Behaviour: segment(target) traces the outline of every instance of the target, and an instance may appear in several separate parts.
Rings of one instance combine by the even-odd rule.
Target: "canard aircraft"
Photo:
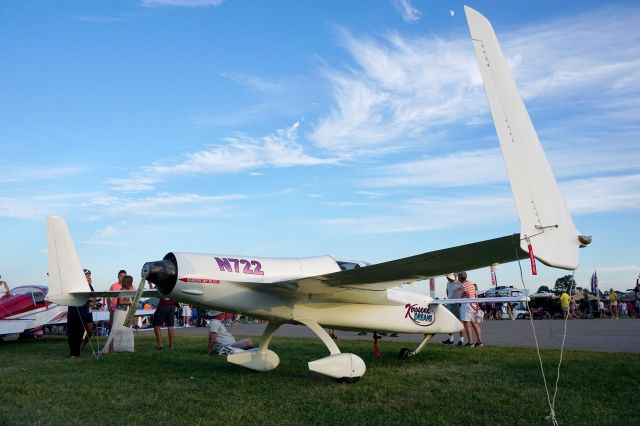
[[[590,243],[590,237],[581,235],[572,221],[527,111],[508,68],[490,22],[475,10],[464,6],[473,44],[507,170],[521,225],[519,233],[371,265],[357,262],[340,262],[329,256],[302,258],[279,258],[174,252],[166,254],[162,260],[144,263],[142,277],[155,285],[160,294],[178,301],[228,312],[240,312],[269,321],[257,349],[227,355],[228,362],[259,371],[273,370],[279,363],[279,356],[268,348],[275,331],[284,323],[305,325],[321,339],[329,350],[329,356],[307,363],[310,370],[344,381],[355,381],[365,373],[365,362],[355,354],[343,353],[323,328],[423,334],[424,338],[414,351],[404,350],[403,356],[413,356],[422,350],[434,334],[459,332],[463,325],[442,303],[467,302],[471,299],[435,300],[427,295],[406,291],[400,285],[443,275],[453,271],[467,270],[534,257],[549,266],[572,270],[577,268],[580,248]],[[74,305],[83,303],[88,295],[80,263],[65,221],[59,217],[48,217],[49,281],[49,299],[61,304]],[[510,298],[501,297],[498,301],[505,302]]]

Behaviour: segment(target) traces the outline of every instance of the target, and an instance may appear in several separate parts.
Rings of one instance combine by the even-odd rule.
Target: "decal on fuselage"
[[[262,266],[260,262],[255,260],[239,259],[235,258],[223,258],[215,257],[215,259],[221,272],[231,272],[248,274],[259,275],[264,275],[264,272],[261,270]]]
[[[405,307],[406,311],[405,318],[409,318],[414,324],[421,326],[428,326],[432,324],[435,320],[435,313],[431,311],[430,307],[420,306],[416,304],[406,304]]]
[[[196,278],[186,277],[182,277],[184,278],[179,278],[179,281],[186,282],[198,283],[213,284],[219,284],[220,281],[216,279]]]

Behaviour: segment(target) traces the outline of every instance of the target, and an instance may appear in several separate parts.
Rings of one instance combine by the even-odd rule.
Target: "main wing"
[[[510,262],[528,256],[520,247],[519,233],[499,238],[430,252],[359,268],[322,275],[272,283],[246,283],[255,290],[285,293],[298,300],[307,299],[315,301],[332,302],[395,304],[412,301],[416,303],[430,301],[430,297],[406,291],[391,289],[403,284],[409,284],[429,277],[440,276],[455,271],[476,269],[490,265]]]

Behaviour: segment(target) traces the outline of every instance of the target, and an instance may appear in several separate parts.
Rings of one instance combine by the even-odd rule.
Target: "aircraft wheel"
[[[336,380],[340,383],[351,384],[352,384],[356,383],[360,378],[361,377],[343,377]]]
[[[407,348],[402,348],[399,353],[399,357],[402,359],[407,359],[412,356],[412,352]]]

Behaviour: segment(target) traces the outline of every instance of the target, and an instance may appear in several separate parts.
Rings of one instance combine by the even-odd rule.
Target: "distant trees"
[[[571,295],[575,294],[576,290],[578,290],[575,285],[575,281],[572,275],[566,275],[557,279],[554,286],[553,292],[557,295],[559,295],[566,291],[567,293]],[[572,291],[573,288],[573,293]]]
[[[548,286],[544,285],[543,285],[538,288],[537,293],[550,293],[551,291],[551,290]]]

